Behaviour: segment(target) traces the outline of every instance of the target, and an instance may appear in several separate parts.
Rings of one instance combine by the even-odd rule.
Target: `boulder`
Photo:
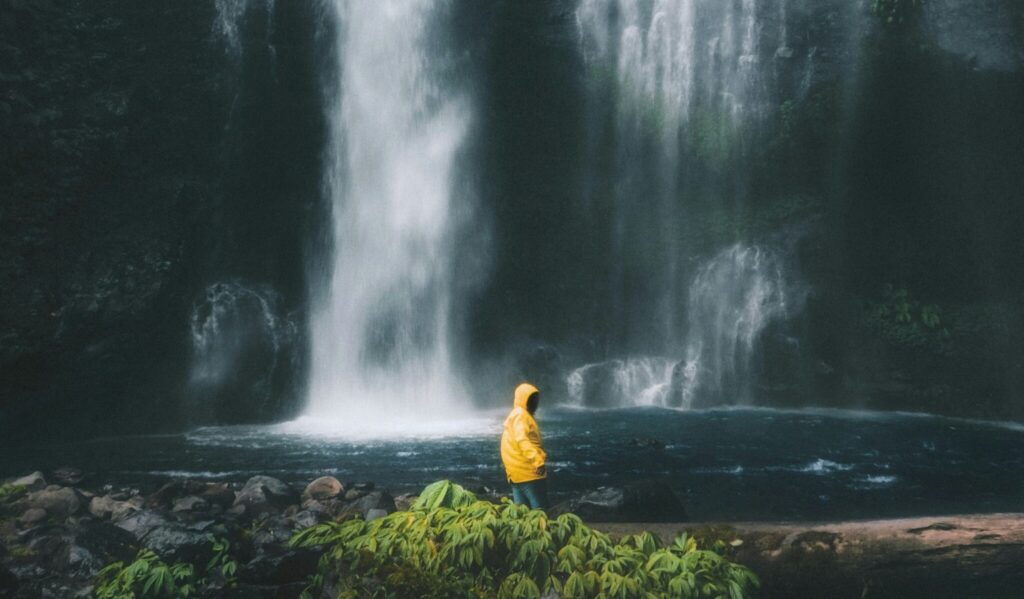
[[[121,560],[130,560],[138,550],[136,539],[129,533],[111,524],[92,521],[74,527],[58,526],[45,526],[27,531],[24,540],[28,548],[41,560],[38,565],[43,566],[51,574],[58,573],[81,577],[93,577],[99,569],[111,562]]]
[[[311,550],[288,550],[278,554],[266,554],[260,555],[244,565],[239,569],[238,578],[244,583],[263,585],[285,585],[291,583],[304,581],[310,576],[316,573],[319,556],[319,552]]]
[[[686,522],[688,517],[683,503],[666,483],[648,480],[630,483],[622,487],[602,487],[573,500],[560,504],[551,510],[552,514],[572,512],[589,522]]]
[[[407,511],[417,499],[419,495],[412,493],[404,493],[406,494],[401,494],[394,497],[394,501],[397,511]]]
[[[302,499],[328,500],[338,496],[346,491],[339,480],[330,476],[324,476],[312,481],[305,489],[302,495]]]
[[[42,509],[46,511],[49,516],[57,518],[66,518],[77,513],[82,508],[82,501],[74,489],[52,485],[42,490],[32,492],[26,497],[25,502],[28,507]]]
[[[205,489],[200,496],[212,505],[218,505],[225,509],[230,507],[233,503],[235,499],[235,492],[226,483],[211,483]]]
[[[169,507],[175,499],[185,494],[185,489],[182,481],[175,480],[167,483],[160,487],[157,491],[150,495],[145,500],[145,506],[149,508],[154,508]]]
[[[120,520],[132,512],[139,510],[142,506],[142,502],[141,498],[134,498],[126,500],[117,500],[111,495],[105,495],[103,496],[95,496],[90,500],[88,509],[91,514],[97,518],[103,519]]]
[[[397,511],[394,499],[385,491],[373,491],[345,506],[340,515],[341,517],[360,515],[367,520],[371,510],[380,510],[384,511],[385,515]]]
[[[173,503],[172,512],[188,512],[205,511],[209,509],[209,503],[203,498],[196,496],[189,496],[177,499]]]
[[[280,510],[294,503],[298,503],[298,495],[284,482],[268,476],[257,475],[248,480],[242,490],[238,492],[234,501],[234,505],[245,505],[247,514],[252,515]]]
[[[80,469],[68,466],[63,466],[53,471],[52,476],[53,480],[63,485],[72,486],[80,484],[84,478],[83,472]]]
[[[47,517],[47,513],[44,509],[36,508],[31,508],[27,510],[20,516],[19,521],[26,526],[31,526],[43,521]]]
[[[283,545],[290,539],[294,531],[293,523],[282,517],[270,517],[259,525],[252,535],[252,544],[260,551],[267,551]]]
[[[162,514],[153,510],[142,509],[128,515],[116,523],[116,526],[130,533],[137,539],[142,539],[152,530],[169,522],[167,518]]]
[[[11,481],[10,484],[12,485],[25,487],[27,491],[38,491],[46,488],[47,484],[42,472],[37,471],[30,474]]]
[[[203,530],[177,523],[166,523],[153,528],[141,538],[142,545],[154,551],[166,560],[195,563],[205,563],[212,555],[212,544],[211,535]]]
[[[367,522],[382,518],[388,515],[388,512],[383,509],[376,508],[366,511],[365,519]]]
[[[330,519],[330,515],[325,512],[303,509],[290,517],[295,529],[299,530],[311,527],[322,522]]]

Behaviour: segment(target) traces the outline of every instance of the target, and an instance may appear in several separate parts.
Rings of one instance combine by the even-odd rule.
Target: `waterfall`
[[[453,364],[453,315],[458,307],[453,289],[454,238],[462,215],[466,214],[466,191],[455,190],[456,158],[469,129],[472,111],[469,97],[447,78],[445,3],[422,0],[351,2],[336,0],[328,5],[331,25],[337,28],[335,88],[328,100],[329,144],[324,186],[332,207],[334,248],[328,260],[328,287],[319,294],[312,321],[312,366],[306,418],[337,423],[338,430],[365,430],[378,425],[397,428],[450,414],[466,404],[466,393]]]
[[[766,93],[767,71],[761,63],[764,42],[760,0],[580,0],[576,10],[581,52],[589,73],[591,102],[604,108],[591,108],[590,153],[586,160],[583,188],[595,210],[608,216],[610,316],[620,329],[612,332],[612,343],[646,351],[674,351],[684,321],[678,318],[686,291],[688,252],[683,236],[692,202],[712,196],[731,210],[744,203],[747,167],[741,158],[745,131],[761,121],[770,99]],[[718,171],[716,186],[709,189],[708,174],[702,180],[690,163],[702,160],[704,171]],[[609,145],[614,146],[611,172],[606,172],[599,154]],[[785,40],[785,0],[778,1],[783,20],[772,37]],[[612,196],[602,202],[600,194]]]
[[[686,355],[679,371],[678,390],[683,408],[701,405],[736,404],[750,402],[750,384],[753,378],[753,362],[759,337],[771,323],[784,320],[802,307],[805,292],[789,279],[783,257],[768,247],[737,244],[721,252],[701,268],[690,286],[688,316],[689,322]]]

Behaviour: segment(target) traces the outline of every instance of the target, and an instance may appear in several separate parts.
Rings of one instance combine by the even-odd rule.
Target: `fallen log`
[[[684,530],[701,538],[720,538],[726,541],[742,540],[735,548],[735,560],[751,568],[762,578],[762,597],[767,599],[810,598],[844,599],[909,598],[952,598],[1019,599],[1024,596],[1024,514],[968,515],[831,523],[612,523],[591,525],[615,536],[648,530],[669,541]]]

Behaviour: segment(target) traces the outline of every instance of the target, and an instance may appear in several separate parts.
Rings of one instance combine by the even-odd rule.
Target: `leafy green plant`
[[[935,304],[923,304],[912,296],[909,290],[889,284],[883,289],[881,301],[870,302],[863,321],[870,328],[879,332],[884,339],[897,346],[908,348],[928,349],[940,354],[952,354],[952,337],[947,320],[939,306]]]
[[[27,488],[21,485],[3,484],[0,487],[0,506],[14,501],[27,493]]]
[[[231,553],[231,544],[227,539],[215,538],[213,542],[213,556],[208,562],[206,567],[207,573],[214,573],[223,578],[228,587],[234,587],[237,582],[236,576],[239,564],[234,558]]]
[[[196,575],[193,565],[180,563],[170,564],[165,563],[153,552],[147,549],[139,552],[133,562],[127,566],[122,562],[115,562],[101,569],[96,576],[95,599],[134,599],[149,598],[174,599],[191,597],[195,593],[196,583]]]
[[[321,547],[325,552],[305,596],[310,598],[323,587],[340,597],[437,597],[538,598],[551,593],[575,599],[651,597],[718,598],[740,599],[752,596],[760,582],[746,567],[733,563],[724,555],[731,546],[720,542],[707,550],[694,539],[683,535],[664,548],[657,537],[646,532],[613,541],[607,534],[591,529],[572,513],[549,519],[545,512],[511,504],[506,498],[500,505],[478,500],[472,493],[446,480],[428,486],[409,510],[368,522],[358,519],[320,524],[297,533],[290,542],[295,547]]]

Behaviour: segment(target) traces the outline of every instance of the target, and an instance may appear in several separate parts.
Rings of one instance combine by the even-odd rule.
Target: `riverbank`
[[[131,562],[142,548],[151,550],[167,563],[192,563],[205,583],[197,590],[200,597],[298,597],[321,556],[317,550],[291,548],[287,542],[295,532],[325,521],[358,518],[371,520],[408,507],[416,497],[410,494],[393,495],[369,482],[342,482],[330,476],[295,485],[261,474],[242,481],[217,482],[177,479],[145,487],[82,484],[82,473],[67,467],[45,474],[38,472],[7,481],[0,489],[0,598],[91,597],[96,573],[112,561]],[[684,530],[700,538],[721,539],[734,544],[734,559],[758,572],[764,584],[763,597],[1012,597],[1024,584],[1024,513],[818,524],[750,523],[682,523],[685,513],[682,503],[667,487],[654,481],[644,481],[583,493],[549,511],[572,510],[613,536],[647,529],[668,541]],[[477,488],[479,498],[499,501],[501,495],[490,489]]]

